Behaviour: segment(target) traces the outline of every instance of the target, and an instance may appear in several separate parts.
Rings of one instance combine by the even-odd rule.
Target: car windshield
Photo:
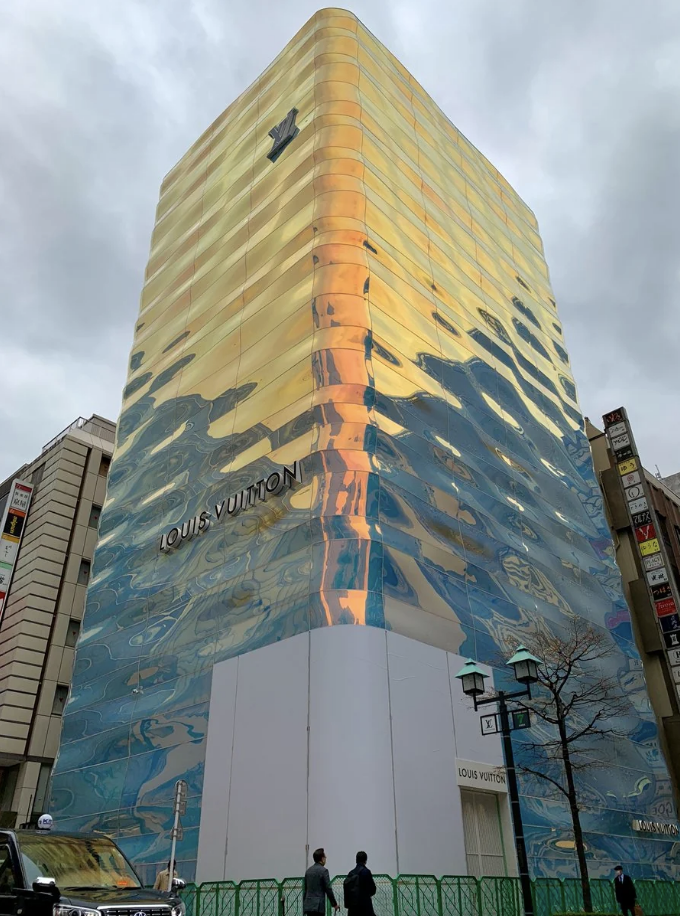
[[[106,837],[85,837],[36,834],[18,835],[19,847],[29,887],[37,877],[53,877],[59,888],[78,887],[136,888],[141,886],[138,877],[117,847]]]

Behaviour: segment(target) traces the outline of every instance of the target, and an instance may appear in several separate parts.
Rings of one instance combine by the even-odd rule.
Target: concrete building
[[[486,736],[454,676],[467,656],[492,668],[496,684],[512,681],[500,658],[539,628],[559,636],[575,614],[601,630],[613,653],[600,670],[626,684],[628,738],[606,737],[589,752],[605,763],[578,774],[592,876],[607,875],[621,860],[634,876],[675,876],[674,839],[634,827],[673,799],[604,513],[535,217],[495,168],[456,129],[406,69],[346,10],[323,10],[311,18],[259,78],[197,140],[162,185],[75,672],[53,783],[51,812],[64,828],[110,832],[149,879],[169,857],[174,782],[186,779],[189,795],[177,857],[183,877],[216,880],[301,875],[315,846],[324,845],[338,871],[353,862],[357,848],[367,848],[376,873],[505,874],[514,871],[497,736]],[[526,779],[521,800],[532,874],[574,877],[576,864],[568,805]],[[528,743],[516,732],[516,754],[526,761]]]
[[[661,479],[666,488],[671,490],[676,496],[680,496],[680,472]]]
[[[63,712],[71,681],[74,651],[80,629],[90,568],[97,539],[99,517],[104,501],[116,424],[95,415],[86,420],[81,417],[46,444],[39,457],[20,468],[0,485],[0,518],[4,518],[16,481],[26,494],[27,512],[21,535],[10,540],[12,562],[6,564],[8,590],[4,599],[0,624],[0,824],[7,827],[35,821],[46,809],[48,785],[58,746]]]
[[[604,432],[588,421],[586,427],[596,471],[604,497],[605,511],[612,532],[616,555],[632,620],[637,645],[641,654],[650,701],[656,717],[661,743],[673,785],[676,807],[680,807],[680,621],[671,629],[675,614],[666,614],[659,619],[655,606],[654,594],[650,593],[649,575],[656,582],[669,581],[676,595],[680,590],[680,496],[661,479],[640,466],[642,481],[649,503],[650,519],[644,518],[644,524],[652,524],[651,537],[641,542],[636,533],[634,519],[628,511],[625,491],[617,465],[616,457]],[[657,539],[659,550],[645,557],[640,553],[639,544],[647,542]],[[663,803],[652,813],[665,815],[672,809]],[[647,570],[645,562],[650,563],[649,556],[654,558],[655,570]],[[661,621],[670,623],[664,630],[660,625]],[[638,460],[636,455],[625,460]]]

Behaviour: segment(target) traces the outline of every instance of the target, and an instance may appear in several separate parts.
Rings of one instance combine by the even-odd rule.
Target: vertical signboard
[[[4,612],[5,603],[24,529],[33,489],[32,485],[23,481],[15,480],[12,485],[0,525],[0,623]]]
[[[680,684],[680,605],[665,546],[648,484],[639,457],[625,408],[620,408],[603,416],[604,427],[616,464],[639,554],[650,598],[666,649],[668,663],[675,683]]]

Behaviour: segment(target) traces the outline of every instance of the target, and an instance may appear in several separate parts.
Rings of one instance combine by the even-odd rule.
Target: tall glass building
[[[624,599],[535,218],[495,168],[463,137],[403,66],[348,11],[328,9],[314,15],[263,74],[201,136],[163,182],[81,638],[53,784],[52,811],[61,829],[106,830],[149,877],[169,856],[174,782],[185,778],[190,795],[177,855],[183,877],[216,880],[301,874],[315,846],[326,846],[331,870],[342,873],[365,847],[376,873],[505,874],[515,869],[498,737],[485,737],[454,676],[467,656],[490,666],[499,684],[507,651],[540,628],[557,633],[576,614],[607,633],[616,649],[609,663],[630,698],[627,735],[595,750],[608,762],[578,775],[592,875],[606,875],[621,861],[636,875],[674,875],[678,848],[673,837],[635,832],[634,820],[672,821],[671,792]],[[566,876],[577,873],[568,808],[541,783],[522,783],[522,803],[531,869],[535,875]]]

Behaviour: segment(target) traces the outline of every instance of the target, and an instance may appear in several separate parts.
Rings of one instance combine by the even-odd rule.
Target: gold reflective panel
[[[96,557],[55,778],[52,812],[63,829],[97,829],[114,810],[119,842],[141,867],[168,857],[165,841],[173,811],[154,792],[191,772],[190,796],[200,797],[210,674],[215,663],[319,626],[356,625],[383,628],[494,666],[508,639],[518,643],[538,627],[556,632],[575,614],[612,634],[611,674],[639,665],[535,218],[502,176],[448,120],[410,74],[350,13],[327,8],[313,16],[261,76],[205,132],[163,180]],[[611,741],[608,770],[585,772],[589,849],[603,861],[622,857],[610,830],[622,811],[643,813],[668,797],[667,778],[640,677],[630,692],[629,724],[637,739]],[[215,507],[285,467],[298,467],[302,482],[217,520]],[[564,875],[572,866],[554,853],[538,799],[532,801],[531,867],[536,874]],[[210,528],[161,552],[161,536],[208,510]],[[291,140],[272,158],[273,137],[296,108]],[[196,808],[182,846],[190,868],[198,826]]]

